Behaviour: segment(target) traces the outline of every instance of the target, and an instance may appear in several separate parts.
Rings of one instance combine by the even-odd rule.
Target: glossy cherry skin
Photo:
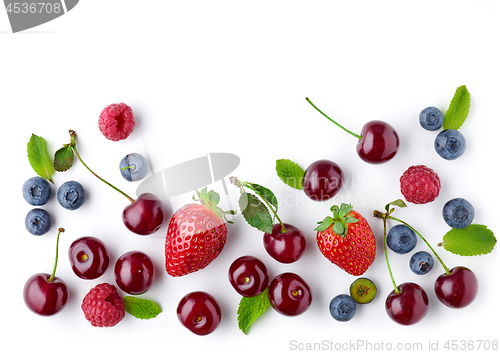
[[[75,274],[80,278],[89,280],[96,279],[105,273],[109,265],[110,259],[107,249],[103,242],[97,238],[88,236],[89,237],[82,237],[74,241],[69,248],[68,253],[71,266]]]
[[[309,165],[304,174],[303,182],[302,184],[304,193],[311,199],[317,201],[324,201],[329,199],[336,195],[343,185],[344,174],[339,165],[334,162],[327,160],[318,160]]]
[[[267,269],[263,262],[257,258],[252,256],[242,256],[235,260],[229,267],[228,275],[230,283],[239,294],[246,297],[250,297],[258,295],[264,291],[267,287],[269,282],[269,277]]]
[[[387,123],[382,121],[375,120],[367,123],[363,126],[361,133],[361,138],[357,145],[356,150],[360,158],[367,163],[376,164],[384,163],[392,159],[396,154],[399,148],[399,138],[394,128]]]
[[[56,277],[55,276],[51,282],[49,282],[50,275],[46,273],[39,273],[30,277],[25,284],[23,292],[24,302],[31,311],[42,316],[50,316],[58,313],[63,309],[68,299],[68,293],[66,285],[60,278]]]
[[[180,322],[193,333],[199,335],[206,335],[212,333],[219,326],[221,319],[221,311],[219,306],[215,299],[210,294],[201,291],[197,291],[188,294],[181,299],[177,308],[177,315]]]
[[[312,300],[312,293],[310,288],[304,279],[294,273],[282,273],[275,277],[271,282],[269,286],[269,291],[268,295],[271,306],[279,313],[286,316],[296,316],[302,314],[310,307]]]
[[[445,305],[451,308],[463,308],[471,304],[476,297],[478,290],[478,281],[476,275],[469,269],[465,267],[459,266],[450,269],[450,274],[445,273],[441,275],[436,279],[434,288],[437,298]]]
[[[122,215],[122,219],[126,227],[133,232],[140,235],[149,235],[155,233],[162,225],[165,219],[165,210],[160,200],[154,195],[150,193],[143,193],[131,204],[124,208]]]
[[[296,261],[301,258],[306,247],[306,240],[301,230],[292,225],[286,223],[282,224],[287,228],[285,233],[282,232],[282,227],[280,223],[273,225],[272,233],[264,233],[263,242],[266,250],[270,256],[279,262],[288,264]]]
[[[144,253],[139,251],[129,251],[118,258],[116,262],[114,271],[116,284],[125,292],[129,294],[136,295],[145,293],[150,288],[154,281],[155,277],[155,267],[150,257]]]
[[[417,323],[423,319],[428,310],[429,302],[428,297],[424,289],[417,284],[408,282],[409,283],[404,283],[398,286],[399,294],[396,294],[394,289],[387,297],[385,305],[387,313],[392,320],[402,325],[412,325]]]

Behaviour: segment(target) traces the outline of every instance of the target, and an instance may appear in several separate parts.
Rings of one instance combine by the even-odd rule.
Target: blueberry
[[[131,182],[134,181],[138,181],[142,179],[147,175],[148,171],[148,164],[146,159],[141,155],[137,153],[132,153],[127,155],[121,160],[119,165],[120,171],[124,179]]]
[[[27,230],[33,235],[40,236],[46,233],[50,230],[51,226],[51,220],[50,216],[47,211],[39,208],[36,208],[29,211],[25,219],[25,225]]]
[[[400,254],[404,254],[408,253],[414,249],[417,243],[417,238],[415,233],[412,229],[407,226],[402,224],[398,224],[391,228],[387,235],[387,245],[390,249],[396,253]]]
[[[421,251],[414,253],[410,259],[409,264],[410,268],[412,272],[418,275],[423,275],[429,272],[433,268],[434,262],[433,258],[428,252],[424,251]]]
[[[421,126],[425,129],[430,131],[434,131],[439,129],[442,125],[444,120],[444,116],[442,112],[438,108],[434,107],[427,107],[420,112],[419,119]]]
[[[458,229],[462,229],[467,227],[471,224],[473,219],[475,215],[475,211],[473,206],[466,200],[462,198],[455,198],[450,200],[444,205],[442,213],[445,221],[450,227]]]
[[[27,203],[31,204],[29,205],[39,206],[43,205],[47,203],[51,195],[51,187],[48,181],[38,176],[28,179],[23,185],[22,190],[23,196]]]
[[[65,208],[69,210],[75,210],[82,206],[85,200],[85,192],[83,186],[79,182],[73,181],[67,181],[60,186],[57,192],[57,198],[60,205]]]
[[[457,130],[452,129],[444,130],[437,135],[435,139],[434,146],[437,153],[443,158],[447,160],[452,160],[456,159],[461,156],[464,152],[466,148],[466,142],[465,138],[462,133]]]
[[[350,296],[345,294],[341,294],[334,297],[331,301],[329,306],[330,314],[335,320],[345,322],[351,320],[354,316],[356,312],[357,305],[355,300]]]

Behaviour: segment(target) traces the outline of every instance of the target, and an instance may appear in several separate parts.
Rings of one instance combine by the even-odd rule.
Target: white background
[[[387,317],[383,304],[392,287],[383,254],[382,221],[371,217],[372,211],[401,196],[398,181],[406,167],[425,163],[441,176],[442,192],[432,204],[411,206],[395,213],[421,231],[434,246],[449,229],[440,215],[444,202],[455,197],[466,197],[476,208],[475,222],[498,231],[497,133],[498,129],[499,67],[498,36],[500,32],[499,5],[494,1],[252,1],[81,1],[70,13],[47,24],[12,35],[6,13],[0,10],[0,115],[3,121],[2,226],[2,347],[27,352],[34,349],[41,353],[90,350],[163,353],[176,352],[294,352],[294,344],[333,342],[341,353],[353,350],[349,343],[373,345],[373,349],[415,343],[425,350],[438,340],[441,350],[448,340],[498,340],[498,249],[482,257],[462,257],[437,249],[447,266],[464,265],[474,270],[481,286],[476,301],[466,309],[452,310],[440,304],[432,291],[435,278],[444,271],[438,263],[427,276],[414,276],[407,264],[409,257],[389,254],[396,282],[415,281],[425,288],[431,301],[428,315],[418,324],[407,328],[396,324]],[[259,183],[273,190],[281,202],[280,217],[305,231],[308,243],[305,255],[297,263],[283,266],[268,256],[262,245],[262,234],[237,217],[229,229],[227,245],[221,255],[205,270],[180,278],[172,278],[164,271],[164,245],[167,223],[153,236],[143,237],[130,233],[121,223],[121,212],[128,202],[77,164],[68,172],[54,174],[53,196],[61,183],[72,179],[82,182],[89,196],[83,207],[73,213],[62,208],[53,197],[45,207],[55,220],[52,231],[41,237],[34,237],[24,229],[24,217],[31,208],[21,196],[22,182],[35,175],[26,158],[26,144],[32,132],[45,138],[51,153],[68,141],[68,128],[77,131],[80,154],[94,171],[134,196],[136,186],[120,178],[118,162],[146,132],[155,131],[149,150],[156,171],[210,152],[231,152],[241,157],[241,164],[233,173],[242,180]],[[376,282],[380,291],[372,304],[360,306],[354,319],[344,324],[331,319],[327,305],[336,294],[345,293],[354,278],[327,261],[316,248],[314,228],[334,203],[349,202],[367,218],[378,240],[377,260],[364,275]],[[227,281],[227,269],[233,260],[247,253],[264,260],[272,276],[287,271],[297,272],[310,284],[314,297],[310,310],[300,316],[287,318],[269,309],[252,327],[247,337],[237,328],[236,313],[239,297]],[[143,297],[158,302],[164,311],[155,319],[141,321],[129,315],[112,329],[93,328],[84,318],[79,305],[90,288],[101,282],[114,283],[113,263],[121,254],[134,249],[148,253],[157,267],[157,280]],[[466,84],[473,98],[469,118],[461,129],[468,142],[466,153],[456,161],[441,160],[432,147],[435,133],[423,130],[417,121],[420,110],[433,104],[445,112],[457,86]],[[274,173],[275,159],[291,158],[304,168],[322,157],[340,164],[349,183],[331,202],[310,202],[303,193],[285,186]],[[401,143],[397,156],[385,165],[367,165],[355,153],[356,139],[329,123],[303,99],[307,96],[332,117],[358,133],[367,121],[381,118],[397,129]],[[22,285],[31,274],[52,271],[57,227],[67,229],[61,237],[58,274],[67,284],[71,296],[63,312],[45,319],[30,312],[22,301]],[[220,327],[209,336],[197,337],[179,324],[175,311],[181,297],[194,289],[210,292],[218,301],[224,313]],[[87,234],[101,238],[110,250],[112,266],[96,281],[82,281],[72,273],[66,253],[71,241]],[[138,124],[128,140],[114,143],[101,136],[96,121],[103,106],[123,101],[132,107]],[[222,207],[237,206],[238,189],[229,185],[231,196],[222,200]],[[171,199],[174,210],[191,201],[191,192]],[[223,194],[220,181],[210,187]],[[423,241],[416,248],[425,250]]]

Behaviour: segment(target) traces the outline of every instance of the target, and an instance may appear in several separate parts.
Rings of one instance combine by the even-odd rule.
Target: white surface
[[[398,343],[426,350],[438,340],[441,351],[447,340],[499,340],[496,320],[499,316],[498,248],[485,257],[463,258],[438,249],[447,266],[464,265],[474,269],[481,287],[476,301],[467,309],[451,310],[440,304],[433,293],[433,280],[444,271],[438,263],[428,276],[413,276],[407,265],[409,257],[389,254],[396,282],[416,281],[426,289],[430,299],[430,311],[421,323],[407,328],[393,323],[385,313],[384,300],[392,288],[382,252],[382,223],[370,214],[400,196],[398,181],[403,171],[412,164],[425,164],[437,170],[443,183],[441,195],[431,204],[400,209],[395,213],[421,231],[434,246],[448,230],[439,213],[446,200],[459,196],[467,199],[476,207],[476,222],[498,231],[497,139],[500,55],[498,51],[499,5],[496,1],[422,1],[413,3],[393,1],[243,1],[82,1],[66,15],[42,26],[12,35],[4,10],[0,11],[1,74],[0,115],[3,120],[2,148],[5,164],[2,177],[2,317],[4,324],[1,347],[44,353],[88,350],[162,353],[171,352],[294,352],[307,343],[329,344],[316,350],[345,352],[369,349],[398,349]],[[220,257],[204,270],[175,280],[164,271],[164,241],[167,224],[152,237],[140,237],[127,231],[121,221],[121,211],[128,201],[87,172],[79,162],[68,172],[55,174],[54,196],[58,185],[71,178],[82,182],[89,194],[84,207],[72,213],[61,208],[54,197],[45,207],[54,218],[54,230],[42,237],[33,237],[24,229],[24,217],[31,208],[21,197],[21,183],[34,175],[26,157],[26,144],[32,132],[45,138],[52,152],[68,140],[68,128],[77,131],[80,154],[92,169],[132,195],[136,187],[120,178],[117,165],[136,139],[150,130],[161,131],[164,137],[150,142],[155,150],[149,150],[156,170],[212,152],[230,152],[239,155],[242,162],[234,174],[242,180],[259,183],[273,190],[281,202],[281,219],[294,223],[307,234],[308,245],[304,257],[292,265],[278,264],[264,252],[261,233],[247,225],[240,216],[229,228],[228,242]],[[275,174],[274,165],[278,158],[290,158],[304,167],[321,157],[336,161],[343,169],[349,183],[332,202],[351,202],[368,220],[378,239],[377,259],[365,275],[377,283],[380,293],[370,305],[360,306],[356,317],[346,324],[332,320],[327,308],[331,297],[345,292],[354,278],[327,261],[316,248],[314,226],[328,214],[332,201],[319,203],[309,201],[303,193],[284,186]],[[157,281],[143,297],[157,301],[164,311],[155,320],[141,321],[129,315],[114,329],[91,328],[78,306],[89,289],[100,282],[114,283],[112,266],[96,281],[82,281],[72,273],[65,251],[74,239],[85,235],[99,236],[107,245],[113,261],[124,252],[137,248],[151,255],[157,267]],[[227,269],[233,260],[247,253],[263,259],[272,276],[285,271],[295,271],[308,281],[315,297],[309,310],[299,317],[287,318],[269,309],[252,327],[248,337],[238,330],[236,316],[239,297],[227,281]],[[457,161],[444,161],[433,150],[434,133],[420,129],[417,116],[421,109],[434,104],[445,112],[457,86],[466,84],[473,98],[470,116],[461,129],[468,142],[467,152]],[[362,162],[355,153],[356,140],[323,118],[304,100],[306,96],[331,116],[357,133],[368,120],[383,119],[395,127],[401,139],[399,154],[387,164],[375,166]],[[58,276],[66,281],[71,295],[64,311],[47,319],[30,313],[22,301],[22,290],[25,280],[34,273],[52,271],[57,226],[67,228],[61,238]],[[210,336],[196,337],[179,324],[175,312],[180,297],[193,290],[207,290],[218,299],[224,316],[220,327]],[[133,108],[137,119],[136,130],[126,142],[110,142],[101,135],[96,124],[100,109],[113,102],[125,102]],[[170,199],[174,210],[191,201],[190,193]],[[230,185],[232,207],[237,206],[237,189]],[[223,195],[221,183],[210,186]]]

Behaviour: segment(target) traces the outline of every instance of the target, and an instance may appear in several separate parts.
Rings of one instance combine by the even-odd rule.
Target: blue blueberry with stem
[[[462,198],[455,198],[448,201],[444,206],[442,211],[444,220],[450,227],[458,229],[462,229],[468,227],[472,222],[474,218],[475,214],[475,210],[471,203],[466,200]]]
[[[412,272],[418,275],[422,275],[426,274],[433,268],[434,262],[433,257],[428,252],[424,251],[421,251],[414,253],[410,259],[409,264],[410,268]]]
[[[148,170],[148,164],[146,159],[141,155],[137,153],[128,154],[121,160],[119,165],[120,171],[124,179],[130,182],[134,181],[138,181],[142,179],[147,176]]]
[[[421,111],[419,117],[420,125],[425,129],[430,131],[434,131],[439,129],[442,125],[444,120],[444,116],[442,112],[437,108],[432,106],[426,108]]]
[[[48,181],[38,176],[31,178],[24,182],[22,189],[23,196],[27,203],[34,206],[41,206],[46,204],[50,198],[51,194],[51,187]]]
[[[33,235],[37,236],[41,236],[49,231],[51,227],[51,218],[48,212],[43,209],[39,208],[34,208],[27,213],[25,220],[25,226],[28,231]]]
[[[81,207],[85,200],[85,191],[83,187],[79,182],[75,181],[67,181],[60,186],[57,192],[57,199],[60,205],[66,209],[71,210],[75,210]]]
[[[329,307],[330,313],[333,318],[338,321],[345,322],[351,320],[354,316],[356,312],[357,304],[355,300],[350,296],[345,294],[341,294],[334,297],[331,301]]]
[[[465,151],[466,147],[466,142],[465,138],[462,133],[457,130],[453,129],[447,129],[442,131],[436,136],[434,144],[435,149],[438,154],[443,158],[447,160],[453,160],[463,155]]]
[[[399,224],[392,227],[389,231],[387,235],[387,246],[393,251],[398,254],[404,254],[408,253],[414,249],[417,243],[417,237],[415,233],[411,228],[403,224]]]

